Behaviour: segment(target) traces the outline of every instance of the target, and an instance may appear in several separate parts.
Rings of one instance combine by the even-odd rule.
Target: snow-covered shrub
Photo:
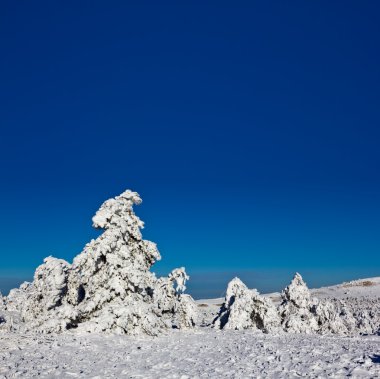
[[[380,332],[380,298],[371,298],[361,297],[357,298],[353,297],[348,299],[338,299],[332,298],[327,301],[325,300],[321,300],[322,309],[326,310],[326,303],[335,309],[334,318],[328,317],[317,308],[315,311],[318,321],[321,325],[322,332],[326,331],[329,332],[349,335],[366,334],[375,334]],[[330,322],[325,322],[327,318]]]
[[[312,333],[318,331],[318,324],[311,310],[314,305],[315,299],[312,299],[308,288],[302,278],[300,274],[296,273],[290,284],[282,291],[281,295],[283,300],[279,308],[279,312],[281,317],[281,323],[285,331],[297,333]]]
[[[190,295],[186,295],[182,294],[179,298],[179,303],[175,312],[176,318],[176,326],[180,329],[190,329],[195,326],[198,322],[199,315],[197,305],[194,301]]]
[[[277,329],[280,325],[280,320],[276,308],[270,299],[260,296],[256,289],[250,290],[246,286],[239,278],[234,278],[228,285],[224,304],[223,304],[218,316],[214,321],[214,326],[223,329],[233,329],[237,330],[246,329],[259,329],[265,332],[269,332]]]
[[[369,309],[364,309],[358,304],[353,307],[354,302],[365,304],[365,300],[352,299],[346,301],[335,299],[322,299],[312,298],[310,292],[301,276],[297,273],[288,287],[282,293],[282,297],[283,301],[279,308],[282,324],[285,331],[299,333],[315,333],[326,334],[355,335],[363,333],[370,334],[376,333],[379,329],[380,325],[380,316],[379,307],[369,307]]]
[[[292,281],[281,293],[282,301],[278,307],[274,306],[270,299],[259,295],[258,291],[249,289],[237,277],[228,284],[225,301],[220,310],[218,315],[214,321],[214,326],[223,329],[260,329],[266,332],[282,330],[286,332],[312,334],[310,333],[350,335],[379,333],[380,327],[380,305],[378,301],[365,299],[351,299],[347,301],[335,299],[321,299],[313,298],[306,284],[300,274],[296,273]]]
[[[155,335],[168,327],[187,328],[194,325],[196,307],[192,299],[187,295],[182,295],[185,289],[185,282],[189,278],[183,268],[173,270],[169,277],[157,279],[154,273],[150,272],[151,266],[162,257],[153,242],[142,239],[141,230],[143,223],[133,212],[133,205],[142,203],[138,193],[127,190],[119,196],[105,201],[93,218],[94,227],[104,229],[103,234],[86,245],[83,251],[76,257],[71,265],[64,260],[48,257],[36,270],[33,282],[11,292],[4,302],[4,308],[21,316],[21,326],[24,330],[46,332],[60,332],[71,329],[93,332],[111,331],[122,334],[144,334]]]

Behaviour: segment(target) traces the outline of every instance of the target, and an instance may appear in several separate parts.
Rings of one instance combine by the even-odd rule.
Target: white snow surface
[[[0,356],[0,378],[91,378],[95,379],[106,378],[250,378],[344,378],[349,376],[355,378],[380,378],[380,337],[376,336],[354,338],[296,334],[265,334],[259,331],[245,330],[241,331],[223,330],[212,330],[204,328],[200,330],[184,331],[173,330],[159,337],[118,335],[102,335],[96,334],[76,335],[68,333],[55,335],[25,335],[5,333],[1,335]]]

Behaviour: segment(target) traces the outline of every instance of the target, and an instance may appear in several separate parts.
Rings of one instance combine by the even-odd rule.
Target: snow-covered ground
[[[300,377],[317,378],[340,378],[349,376],[355,378],[380,378],[380,336],[341,337],[284,333],[272,334],[265,334],[257,330],[236,331],[232,330],[216,330],[207,326],[219,309],[223,299],[198,300],[198,308],[203,314],[203,326],[192,330],[172,330],[157,337],[67,333],[58,335],[44,335],[9,333],[0,333],[0,378],[30,377],[65,378],[81,377],[90,378],[278,378],[296,378]],[[343,298],[350,301],[378,302],[380,297],[380,278],[370,278],[312,290],[313,295],[322,298]],[[279,294],[267,294],[275,301]]]
[[[380,377],[380,337],[362,337],[358,338],[328,337],[284,334],[276,336],[250,331],[220,331],[204,329],[195,331],[174,331],[156,338],[145,337],[89,335],[77,336],[73,335],[45,336],[19,336],[7,334],[1,336],[0,359],[0,377],[11,378],[16,377],[29,378],[33,377],[62,378],[84,377],[89,378],[266,378],[324,378],[328,377],[339,378],[349,376],[356,378],[373,378]]]

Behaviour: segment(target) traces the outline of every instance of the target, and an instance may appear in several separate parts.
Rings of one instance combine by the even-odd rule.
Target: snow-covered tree
[[[302,278],[300,274],[296,273],[292,281],[281,293],[282,299],[282,303],[279,308],[280,316],[281,314],[282,325],[285,330],[297,333],[312,333],[318,331],[318,323],[311,311],[315,300],[311,298],[311,295],[309,290]]]
[[[360,304],[358,300],[352,299],[346,301],[339,299],[320,299],[314,298],[300,274],[296,273],[290,284],[281,292],[282,302],[277,308],[270,299],[259,295],[255,289],[250,290],[237,277],[228,284],[225,300],[214,323],[215,327],[225,329],[260,329],[265,332],[269,332],[282,330],[286,332],[310,334],[314,333],[325,334],[356,335],[362,333],[369,334],[378,333],[380,329],[380,306],[375,300],[368,305],[368,301]],[[363,304],[367,304],[367,308],[363,308]]]
[[[280,325],[280,320],[276,308],[270,299],[260,296],[257,290],[253,289],[248,289],[244,283],[238,278],[234,278],[228,285],[226,293],[225,301],[217,317],[214,321],[214,326],[218,328],[239,330],[244,329],[259,329],[265,332],[276,330]]]
[[[93,218],[93,226],[104,230],[103,234],[86,245],[83,251],[75,257],[72,264],[60,259],[49,257],[37,269],[32,283],[23,285],[20,289],[13,290],[4,301],[4,313],[11,311],[20,315],[21,327],[26,330],[34,330],[42,332],[62,332],[71,328],[90,332],[110,331],[122,334],[144,334],[155,335],[167,328],[186,328],[194,326],[196,315],[196,307],[192,298],[182,294],[185,289],[185,281],[190,278],[186,275],[184,268],[176,269],[166,278],[158,278],[150,270],[151,266],[161,258],[155,243],[143,239],[141,233],[143,222],[134,214],[133,205],[142,203],[138,193],[127,190],[119,196],[105,201]]]

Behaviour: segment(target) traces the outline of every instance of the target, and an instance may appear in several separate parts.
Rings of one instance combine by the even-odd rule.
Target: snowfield
[[[380,378],[380,335],[349,337],[286,333],[266,334],[258,330],[220,330],[210,327],[210,323],[220,308],[219,302],[224,299],[197,300],[198,307],[203,319],[203,325],[191,330],[171,330],[157,337],[101,334],[83,334],[76,332],[48,335],[38,334],[0,333],[0,378],[31,378],[35,377],[56,378],[173,378],[296,378],[302,377],[313,378]],[[329,297],[334,298],[342,296],[347,300],[377,302],[380,296],[380,278],[372,278],[329,287],[311,290],[314,296]],[[274,297],[278,294],[270,294],[266,297]]]
[[[205,329],[190,331],[173,331],[158,337],[139,337],[108,335],[69,335],[65,334],[53,336],[45,335],[27,335],[23,336],[10,334],[1,335],[0,359],[0,378],[31,378],[35,377],[56,378],[72,378],[76,377],[95,378],[281,378],[297,378],[301,377],[314,378],[342,378],[348,376],[355,378],[380,378],[380,336],[350,338],[346,337],[333,337],[293,334],[271,335],[256,331],[226,331]]]

